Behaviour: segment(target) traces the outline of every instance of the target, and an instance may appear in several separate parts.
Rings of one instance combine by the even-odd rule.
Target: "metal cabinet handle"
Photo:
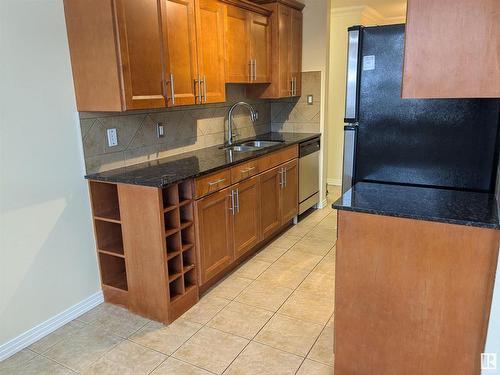
[[[175,97],[174,80],[174,76],[172,72],[170,75],[170,87],[171,95],[172,105],[175,105]]]
[[[241,171],[242,175],[244,173],[248,173],[253,170],[255,170],[255,168],[257,167],[253,166],[242,170]]]
[[[293,76],[290,81],[290,88],[289,93],[290,91],[290,96],[293,96]]]
[[[235,194],[236,198],[235,201],[236,207],[235,205],[236,213],[239,213],[240,209],[239,202],[239,189],[236,189]]]
[[[256,79],[256,59],[253,59],[252,62],[252,78],[251,76],[252,81],[255,81]]]
[[[197,97],[199,105],[200,104],[202,103],[201,89],[200,84],[200,76],[199,74],[197,79],[194,79],[195,87],[195,96]]]
[[[230,205],[229,209],[233,215],[234,217],[235,213],[235,202],[234,191],[232,190],[230,194],[231,202],[231,207]]]
[[[209,182],[208,183],[209,189],[215,186],[219,187],[218,186],[219,184],[225,181],[225,178],[222,178],[215,181]]]
[[[203,86],[203,101],[201,102],[207,103],[207,90],[206,75],[204,75],[202,80]]]
[[[279,184],[280,188],[283,188],[283,168],[280,168],[279,173],[278,171],[279,175]]]
[[[284,186],[282,187],[286,187],[287,185],[287,169],[285,168],[283,168],[284,176],[283,180]]]
[[[253,62],[252,58],[249,62],[249,81],[251,82],[253,79]]]

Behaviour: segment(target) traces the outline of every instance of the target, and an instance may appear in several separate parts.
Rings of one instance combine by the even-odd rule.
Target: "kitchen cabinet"
[[[297,204],[298,200],[298,164],[297,160],[293,160],[283,165],[281,175],[282,182],[281,185],[281,214],[280,216],[282,224],[288,222],[298,215],[298,208]]]
[[[233,188],[235,203],[235,208],[233,211],[233,225],[234,253],[235,259],[239,258],[244,255],[250,250],[256,246],[260,240],[260,214],[261,210],[260,205],[260,177],[256,176],[252,178],[236,184]]]
[[[271,79],[271,84],[267,85],[257,85],[246,88],[248,96],[263,98],[277,98],[301,96],[302,47],[302,28],[303,24],[302,15],[302,11],[304,4],[291,0],[255,0],[255,2],[262,5],[273,12],[270,18],[271,24],[271,70],[272,74]]]
[[[196,213],[197,234],[199,247],[200,271],[200,280],[202,284],[213,278],[230,265],[234,259],[233,244],[232,212],[234,199],[230,188],[226,188],[196,201],[195,205]]]
[[[260,218],[262,230],[262,237],[267,238],[275,232],[279,228],[281,221],[280,207],[281,179],[281,167],[277,167],[266,172],[261,175],[261,207],[266,208],[261,211],[261,216]]]
[[[460,0],[454,1],[408,0],[405,45],[404,69],[402,91],[402,98],[471,98],[500,97],[500,24],[499,20],[500,4],[499,0]]]
[[[224,9],[222,4],[215,0],[65,0],[64,5],[78,111],[120,111],[167,107],[179,105],[221,102],[225,100],[224,51]]]
[[[225,19],[225,46],[226,82],[233,83],[255,83],[270,82],[271,31],[269,18],[270,12],[263,8],[261,10],[264,14],[258,14],[236,6],[227,5]]]

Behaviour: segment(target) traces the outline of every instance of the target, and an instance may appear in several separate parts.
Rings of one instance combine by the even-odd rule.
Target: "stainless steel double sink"
[[[282,143],[283,141],[256,140],[255,140],[251,140],[229,146],[221,147],[227,150],[231,150],[237,152],[244,152],[255,151],[261,149],[275,146]]]

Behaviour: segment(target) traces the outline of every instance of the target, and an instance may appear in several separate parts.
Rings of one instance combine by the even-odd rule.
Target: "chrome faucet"
[[[257,113],[253,107],[249,104],[241,101],[242,102],[238,102],[231,106],[228,113],[228,123],[227,136],[226,145],[231,146],[233,143],[233,112],[235,108],[239,106],[243,106],[249,109],[251,120],[254,124],[257,119]]]

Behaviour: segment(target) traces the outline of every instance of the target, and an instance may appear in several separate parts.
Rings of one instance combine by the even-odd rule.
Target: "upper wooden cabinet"
[[[424,0],[408,0],[404,68],[402,92],[403,98],[471,98],[500,97],[500,0],[464,0],[446,1]]]
[[[219,102],[225,101],[224,50],[224,7],[216,0],[65,0],[64,4],[78,111],[120,111],[180,105]]]
[[[226,82],[231,83],[261,83],[270,82],[271,42],[270,11],[254,5],[253,7],[260,11],[260,14],[243,8],[231,5],[227,5],[225,19],[225,48]]]
[[[257,3],[262,5],[272,11],[271,20],[271,85],[259,85],[248,87],[247,92],[249,96],[264,98],[278,98],[294,96],[301,96],[302,48],[302,10],[305,5],[293,0],[253,0]]]

